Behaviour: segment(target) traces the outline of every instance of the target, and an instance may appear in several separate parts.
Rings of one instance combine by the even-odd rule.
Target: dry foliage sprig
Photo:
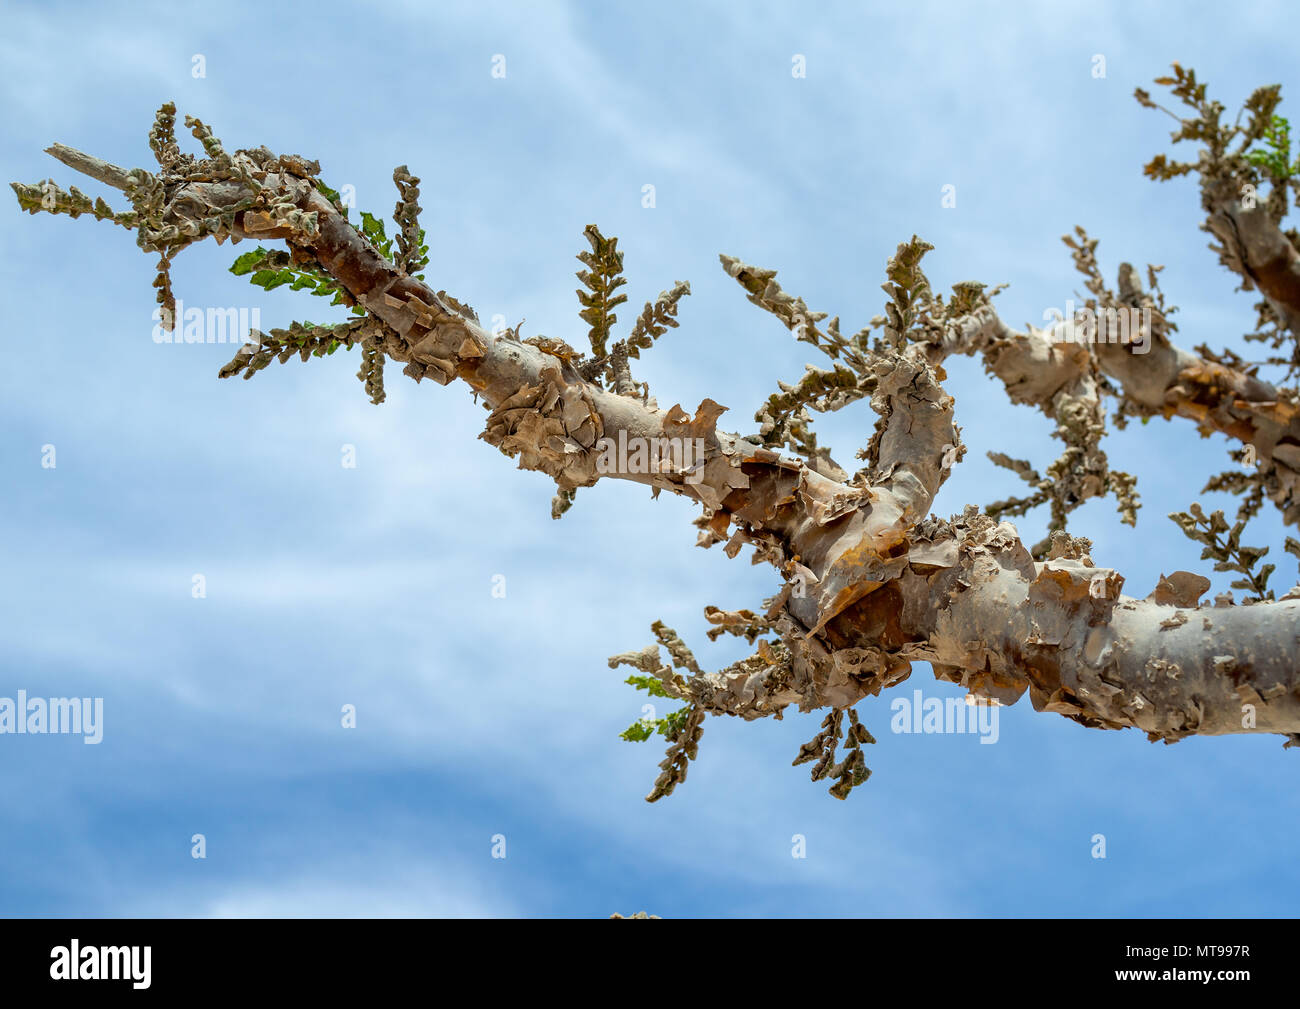
[[[885,321],[883,329],[883,341],[894,350],[901,350],[907,340],[908,335],[932,301],[932,293],[929,282],[920,265],[925,254],[934,248],[932,244],[920,240],[914,235],[911,242],[900,244],[895,254],[887,263],[886,272],[889,281],[881,287],[890,298],[885,307]]]
[[[181,153],[175,139],[175,105],[169,102],[160,107],[149,135],[149,144],[160,166],[157,175],[142,169],[126,170],[57,144],[48,152],[76,169],[125,192],[134,210],[115,214],[103,200],[90,201],[74,188],[66,193],[50,183],[39,186],[13,185],[21,208],[33,212],[66,213],[75,217],[83,212],[136,230],[137,245],[145,252],[159,253],[158,274],[154,282],[163,330],[174,330],[176,305],[170,281],[170,264],[178,252],[211,235],[220,243],[233,236],[235,215],[252,210],[268,230],[283,227],[295,236],[310,237],[316,234],[317,214],[299,209],[294,198],[312,184],[305,177],[320,170],[316,163],[289,154],[278,158],[265,148],[228,153],[209,127],[194,117],[186,117],[186,124],[204,149],[206,158]],[[236,181],[253,194],[237,202],[189,208],[180,222],[166,220],[171,197],[184,183]],[[299,181],[274,195],[265,190],[255,176],[274,170]]]
[[[1236,515],[1237,521],[1246,522],[1258,514],[1264,502],[1266,490],[1264,480],[1257,468],[1252,467],[1226,471],[1210,477],[1202,488],[1200,493],[1221,492],[1240,496],[1242,500]],[[1243,449],[1230,452],[1231,456],[1239,462],[1244,461],[1247,452]]]
[[[623,274],[623,254],[618,251],[616,236],[606,239],[595,225],[588,225],[584,232],[592,250],[579,253],[577,257],[587,268],[577,272],[576,276],[586,289],[576,291],[581,306],[580,318],[590,326],[588,336],[594,357],[600,359],[607,356],[607,345],[613,324],[617,321],[616,308],[627,301],[627,295],[616,293],[626,282]]]
[[[669,736],[670,744],[665,757],[660,763],[661,773],[656,779],[651,791],[646,797],[646,801],[654,802],[671,794],[678,785],[685,782],[689,764],[698,755],[698,746],[702,733],[704,710],[697,705],[690,705],[680,727],[673,730]]]
[[[1276,565],[1266,564],[1256,570],[1260,560],[1268,553],[1268,547],[1259,548],[1240,545],[1240,537],[1246,525],[1246,519],[1240,519],[1230,527],[1220,509],[1207,516],[1199,503],[1192,503],[1186,513],[1173,513],[1169,516],[1190,539],[1203,545],[1201,560],[1215,560],[1214,571],[1233,571],[1242,576],[1231,583],[1231,587],[1251,593],[1248,601],[1262,601],[1274,599],[1274,592],[1266,586]]]
[[[647,350],[651,348],[655,340],[670,328],[675,328],[679,325],[675,317],[680,299],[684,296],[691,294],[689,282],[676,282],[670,290],[662,292],[653,302],[647,302],[626,342],[629,357],[635,359],[639,358],[641,350]]]
[[[826,715],[817,734],[809,742],[802,745],[792,767],[815,760],[811,773],[812,781],[818,781],[830,777],[836,779],[828,792],[835,798],[846,799],[852,790],[870,777],[871,772],[865,763],[865,758],[861,748],[864,743],[873,744],[877,741],[861,722],[855,710],[848,709],[850,723],[847,735],[843,734],[843,716],[846,710],[837,708]],[[834,757],[842,737],[848,749],[845,757],[837,763]]]
[[[1179,124],[1172,136],[1173,143],[1193,142],[1201,147],[1195,160],[1174,161],[1159,153],[1144,167],[1144,175],[1161,182],[1187,174],[1197,175],[1208,217],[1202,228],[1218,240],[1210,246],[1227,268],[1241,277],[1243,291],[1256,286],[1235,242],[1222,240],[1225,228],[1219,208],[1227,201],[1237,200],[1249,209],[1257,204],[1274,224],[1280,226],[1294,200],[1300,201],[1300,159],[1293,159],[1288,120],[1276,114],[1281,101],[1281,85],[1262,86],[1250,94],[1232,122],[1223,121],[1224,105],[1208,98],[1206,84],[1197,80],[1195,71],[1174,62],[1171,75],[1156,78],[1155,83],[1168,89],[1187,111],[1175,112],[1156,102],[1144,88],[1135,89],[1135,99],[1145,107],[1165,112]],[[1265,344],[1276,353],[1258,363],[1287,369],[1281,382],[1293,383],[1300,367],[1300,336],[1266,299],[1257,304],[1257,329],[1245,339]],[[1300,249],[1300,234],[1291,228],[1281,232],[1294,248]]]
[[[384,387],[384,369],[386,357],[377,341],[370,339],[363,341],[361,363],[357,376],[364,384],[365,391],[373,404],[379,405],[387,399]]]
[[[1057,422],[1053,437],[1065,444],[1061,454],[1041,475],[1028,460],[1014,459],[996,451],[987,454],[992,462],[1019,475],[1033,490],[1028,496],[995,501],[985,509],[993,517],[1024,515],[1032,508],[1047,503],[1050,513],[1046,534],[1030,551],[1037,560],[1045,558],[1053,533],[1067,530],[1069,515],[1092,498],[1113,494],[1122,523],[1135,526],[1140,505],[1134,475],[1112,469],[1100,442],[1107,432],[1103,396],[1117,393],[1102,374],[1094,354],[1088,355],[1084,377],[1058,392],[1044,409]],[[1083,300],[1082,310],[1092,314],[1092,319],[1119,318],[1113,314],[1143,306],[1151,308],[1151,340],[1171,328],[1162,317],[1163,297],[1144,296],[1132,267],[1124,263],[1120,270],[1120,293],[1113,292],[1103,279],[1095,255],[1097,240],[1090,238],[1084,229],[1076,226],[1074,235],[1063,236],[1063,242],[1071,249],[1074,266],[1082,274],[1089,297]],[[1161,267],[1148,267],[1151,279]],[[1077,319],[1058,322],[1073,327]]]
[[[870,325],[847,337],[841,333],[838,316],[821,325],[828,313],[811,311],[803,299],[787,293],[778,282],[776,271],[752,266],[732,256],[720,256],[723,267],[746,290],[749,301],[777,317],[798,340],[814,346],[832,360],[829,369],[807,364],[804,375],[795,383],[778,382],[779,391],[769,397],[754,415],[760,427],[753,439],[773,449],[784,448],[804,458],[820,474],[840,481],[850,478],[816,439],[812,414],[836,411],[876,394],[879,362],[911,341],[940,344],[946,328],[988,304],[999,289],[986,292],[984,284],[967,281],[955,285],[949,302],[934,294],[919,263],[932,246],[915,236],[898,246],[886,265],[887,282],[882,286],[889,298],[884,314],[872,318]],[[870,339],[873,327],[882,329],[882,336]],[[860,472],[853,478],[859,482],[867,476]],[[858,451],[857,458],[868,458],[867,452]]]
[[[744,638],[751,646],[758,637],[772,632],[775,628],[775,622],[769,617],[757,614],[747,609],[735,611],[726,611],[714,606],[706,606],[704,613],[706,620],[714,626],[705,633],[711,641],[716,641],[723,633]]]
[[[341,347],[348,349],[368,338],[373,339],[377,326],[371,319],[355,319],[343,323],[324,325],[294,322],[286,329],[275,328],[266,333],[254,329],[250,334],[249,342],[242,346],[233,359],[219,371],[219,378],[229,378],[242,374],[246,380],[275,360],[283,364],[296,354],[304,362],[313,357],[329,356]],[[367,393],[372,392],[372,380],[365,375],[363,366],[363,374],[359,375],[367,384]],[[382,375],[379,380],[382,390]]]
[[[592,353],[590,359],[574,353],[574,365],[579,374],[588,382],[601,382],[620,395],[635,396],[648,401],[649,391],[645,383],[637,383],[631,374],[630,361],[640,357],[641,351],[650,349],[668,329],[677,327],[676,315],[681,298],[691,293],[689,283],[679,282],[645,305],[628,337],[610,344],[617,315],[614,310],[628,300],[626,294],[614,293],[627,282],[623,275],[623,254],[617,250],[617,237],[606,238],[595,225],[588,225],[583,232],[592,248],[577,255],[586,268],[575,274],[587,290],[576,291],[582,308],[579,317],[590,326],[588,336]]]
[[[818,444],[809,411],[822,412],[834,411],[873,394],[874,382],[866,341],[869,328],[846,338],[840,333],[838,317],[831,319],[824,329],[819,326],[828,313],[812,311],[801,297],[790,295],[778,284],[776,271],[753,266],[725,254],[719,257],[724,269],[743,287],[750,302],[777,317],[799,341],[811,344],[835,362],[830,370],[807,365],[804,376],[795,385],[779,382],[779,392],[770,396],[754,416],[760,427],[755,439],[772,448],[786,448],[808,460],[820,473],[841,480],[847,475],[830,457],[829,450]]]
[[[639,651],[620,654],[609,659],[610,668],[626,665],[637,669],[642,675],[632,674],[624,681],[652,697],[686,701],[685,705],[661,717],[647,716],[631,724],[619,736],[630,742],[642,742],[658,732],[672,744],[661,767],[662,773],[647,801],[658,801],[684,780],[686,763],[695,758],[704,715],[709,713],[735,715],[747,704],[754,712],[744,717],[756,717],[757,707],[779,719],[785,699],[765,707],[758,695],[771,698],[781,695],[792,675],[792,654],[783,640],[758,637],[775,629],[778,622],[770,612],[765,618],[747,611],[727,612],[711,606],[704,613],[715,628],[708,633],[711,639],[724,632],[757,641],[757,652],[714,673],[704,673],[694,655],[675,630],[658,621],[651,626],[657,642]],[[670,662],[664,664],[660,647],[667,650]],[[774,613],[778,600],[772,600]]]
[[[399,198],[395,206],[394,219],[399,229],[396,239],[397,247],[394,263],[407,274],[423,279],[422,271],[428,264],[428,246],[425,242],[425,233],[419,223],[420,206],[418,202],[420,193],[419,186],[420,179],[410,174],[406,165],[400,165],[393,171],[393,180],[399,192]]]

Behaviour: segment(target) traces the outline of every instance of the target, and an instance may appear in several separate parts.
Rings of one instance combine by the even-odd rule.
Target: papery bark
[[[837,481],[756,443],[717,429],[724,408],[706,398],[693,412],[610,391],[584,379],[569,359],[484,328],[466,307],[388,262],[319,192],[290,171],[262,173],[260,183],[316,217],[314,234],[289,226],[261,208],[237,213],[233,237],[281,238],[322,268],[390,329],[382,349],[414,378],[465,382],[489,409],[484,439],[569,491],[611,476],[692,498],[705,509],[702,544],[724,543],[730,556],[747,544],[781,572],[787,584],[769,615],[790,650],[790,661],[701,676],[695,700],[704,710],[750,718],[779,713],[786,705],[843,707],[904,679],[917,659],[979,695],[1010,702],[1028,692],[1034,706],[1098,728],[1136,727],[1159,739],[1237,732],[1300,733],[1300,676],[1297,672],[1300,598],[1239,607],[1197,605],[1198,577],[1176,572],[1148,600],[1123,596],[1118,572],[1094,565],[1078,542],[1061,535],[1049,560],[1036,564],[1010,523],[998,523],[972,510],[948,522],[928,515],[931,503],[961,449],[952,400],[939,385],[942,359],[951,353],[980,353],[1014,400],[1059,413],[1066,401],[1097,396],[1087,348],[1060,342],[1046,331],[1011,332],[987,305],[945,328],[940,340],[878,357],[872,405],[881,415],[865,482]],[[1096,359],[1142,410],[1182,416],[1254,444],[1276,475],[1275,491],[1290,521],[1296,520],[1300,438],[1295,411],[1270,386],[1155,340],[1150,355],[1140,357],[1123,348],[1099,348]],[[599,442],[627,439],[700,439],[706,450],[690,471],[666,460],[656,472],[599,472]],[[237,181],[191,181],[171,190],[169,214],[176,224],[239,204],[253,194]],[[59,158],[103,181],[128,183],[125,171],[62,147]]]

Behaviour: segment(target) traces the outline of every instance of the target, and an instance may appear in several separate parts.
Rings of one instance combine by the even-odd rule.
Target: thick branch
[[[60,143],[55,143],[45,152],[73,169],[121,191],[125,192],[132,183],[131,175],[126,169],[94,157]]]
[[[1081,383],[1089,381],[1093,361],[1103,374],[1118,382],[1122,408],[1143,416],[1183,417],[1194,421],[1204,434],[1218,432],[1253,449],[1266,492],[1281,511],[1286,524],[1300,527],[1300,405],[1293,397],[1258,378],[1177,347],[1155,326],[1130,334],[1128,342],[1121,344],[1102,313],[1094,339],[1080,343],[1075,320],[1066,320],[1050,328],[1018,332],[1005,325],[989,307],[974,313],[966,326],[949,328],[943,343],[930,354],[936,363],[951,353],[981,354],[988,369],[1002,381],[1012,402],[1036,406],[1055,419],[1061,396],[1074,397]],[[1133,352],[1146,345],[1146,353]]]
[[[790,705],[844,707],[904,678],[916,658],[981,694],[1011,700],[1029,690],[1036,706],[1100,727],[1134,726],[1169,740],[1194,732],[1300,731],[1295,661],[1297,600],[1204,611],[1172,589],[1146,602],[1119,596],[1120,576],[1095,567],[1077,543],[1061,536],[1054,557],[1036,565],[1010,525],[974,513],[948,523],[925,516],[960,447],[951,401],[926,356],[979,351],[1017,400],[1043,406],[1074,383],[1074,394],[1088,394],[1079,346],[1055,343],[1042,333],[1011,334],[985,306],[946,329],[940,344],[918,343],[901,353],[877,353],[873,406],[882,416],[863,481],[843,483],[715,426],[724,409],[707,398],[692,415],[600,388],[582,377],[570,358],[485,330],[468,309],[385,260],[324,196],[280,158],[278,171],[241,163],[256,185],[233,180],[169,182],[166,222],[185,234],[199,233],[194,219],[232,215],[232,237],[285,238],[296,256],[315,263],[388,328],[381,348],[416,379],[464,380],[491,410],[484,439],[570,490],[610,475],[690,497],[705,507],[704,545],[725,540],[731,556],[747,543],[790,579],[768,615],[788,649],[724,673],[700,676],[691,698],[705,710],[757,717]],[[647,467],[600,464],[610,444],[673,442],[701,448],[692,458],[668,450]],[[1176,386],[1197,369],[1169,345],[1148,367],[1175,371]],[[1210,414],[1266,408],[1253,400],[1240,404],[1223,392]],[[1166,380],[1163,403],[1177,413],[1185,397]],[[83,156],[70,158],[92,174],[104,163]],[[1241,705],[1258,699],[1258,720],[1244,719]],[[1263,391],[1242,380],[1232,395]]]

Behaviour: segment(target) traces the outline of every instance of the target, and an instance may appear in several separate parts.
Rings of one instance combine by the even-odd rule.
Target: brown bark
[[[285,158],[269,167],[244,166],[259,188],[229,178],[168,180],[165,221],[192,235],[196,221],[240,208],[218,238],[278,238],[334,278],[389,331],[381,349],[417,380],[465,381],[490,411],[482,438],[570,492],[608,475],[686,496],[703,506],[701,543],[724,542],[731,557],[747,544],[781,572],[787,583],[766,616],[785,650],[762,645],[754,659],[720,673],[698,674],[677,690],[704,710],[750,718],[779,713],[784,706],[843,708],[906,677],[914,660],[930,661],[939,676],[1006,703],[1029,692],[1033,705],[1096,727],[1134,727],[1171,742],[1191,733],[1300,732],[1300,672],[1296,663],[1300,598],[1240,607],[1197,605],[1197,576],[1176,572],[1145,600],[1121,595],[1122,576],[1092,563],[1085,543],[1058,533],[1049,559],[1036,563],[1009,523],[999,523],[973,510],[946,522],[927,513],[960,447],[952,400],[939,385],[946,354],[979,352],[1015,400],[1059,414],[1071,403],[1098,399],[1088,349],[1036,332],[1012,333],[985,304],[943,328],[938,339],[875,358],[871,406],[882,415],[863,480],[839,480],[716,426],[724,408],[707,399],[692,412],[609,390],[583,378],[572,358],[485,330],[468,309],[387,261]],[[1280,450],[1298,442],[1295,409],[1264,383],[1198,359],[1160,338],[1145,358],[1108,346],[1095,357],[1140,409],[1184,417],[1254,443],[1278,474],[1276,487],[1293,521],[1299,461]],[[690,469],[667,459],[655,471],[600,473],[598,441],[700,439],[706,452]],[[129,189],[130,173],[61,147],[55,156],[103,181]],[[643,668],[654,668],[658,658],[638,652]]]

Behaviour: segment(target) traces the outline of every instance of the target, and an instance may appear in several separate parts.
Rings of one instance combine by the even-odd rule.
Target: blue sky
[[[604,659],[649,643],[652,620],[674,625],[712,669],[741,657],[739,648],[705,641],[704,606],[753,607],[776,586],[772,571],[696,548],[690,506],[612,482],[585,491],[559,524],[548,516],[553,487],[477,440],[485,415],[461,387],[417,386],[390,368],[386,404],[368,404],[348,355],[271,367],[249,382],[216,380],[233,347],[153,343],[153,261],[113,226],[21,214],[10,200],[0,254],[11,293],[0,397],[0,695],[103,696],[104,742],[92,747],[71,736],[0,736],[0,913],[8,915],[605,915],[642,909],[667,916],[1274,916],[1294,913],[1300,758],[1271,736],[1148,744],[1140,734],[1092,732],[1023,704],[1002,712],[995,746],[966,735],[892,735],[888,696],[862,704],[874,777],[842,804],[790,763],[820,715],[746,724],[709,719],[690,780],[665,802],[644,803],[662,749],[617,739],[644,701]],[[1130,97],[1174,60],[1193,66],[1231,110],[1257,84],[1292,86],[1297,12],[1287,4],[1207,4],[893,5],[683,4],[253,4],[5,4],[0,64],[7,127],[0,141],[6,181],[53,178],[101,192],[40,152],[57,140],[127,166],[152,164],[146,134],[163,100],[205,120],[230,148],[261,145],[318,159],[331,186],[354,185],[358,207],[388,215],[397,163],[421,176],[433,282],[490,316],[581,345],[573,272],[586,223],[621,237],[633,310],[677,279],[693,284],[674,329],[639,368],[663,406],[712,398],[732,408],[723,425],[748,432],[761,399],[802,372],[807,348],[747,301],[716,261],[721,251],[779,271],[785,287],[855,329],[881,310],[885,259],[915,232],[937,246],[925,263],[937,289],[965,279],[1011,283],[999,306],[1009,323],[1035,322],[1082,288],[1059,236],[1081,223],[1094,235],[1109,278],[1122,260],[1159,264],[1187,345],[1240,346],[1252,306],[1205,248],[1193,183],[1149,183],[1140,165],[1167,145],[1169,122]],[[1164,571],[1206,568],[1165,514],[1195,501],[1206,476],[1230,466],[1223,443],[1181,423],[1134,427],[1106,442],[1114,466],[1137,473],[1144,505],[1136,531],[1117,524],[1112,502],[1090,502],[1071,524],[1141,597]],[[1058,455],[1045,417],[1010,404],[974,361],[948,369],[969,453],[935,505],[941,516],[1019,492],[1018,481],[983,457],[992,448],[1044,465]],[[187,304],[258,307],[265,328],[326,313],[306,294],[260,291],[225,271],[237,252],[207,242],[177,259],[174,286]],[[863,404],[818,425],[842,461],[867,442],[875,417]],[[1246,537],[1281,554],[1281,523],[1266,513]],[[918,665],[902,694],[957,695]],[[1026,540],[1041,537],[1044,515],[1019,520]],[[1284,554],[1274,582],[1285,590],[1296,569]],[[192,834],[206,835],[207,859],[191,858]],[[342,705],[356,705],[357,728],[340,727]],[[356,469],[339,465],[343,444],[356,446]]]

